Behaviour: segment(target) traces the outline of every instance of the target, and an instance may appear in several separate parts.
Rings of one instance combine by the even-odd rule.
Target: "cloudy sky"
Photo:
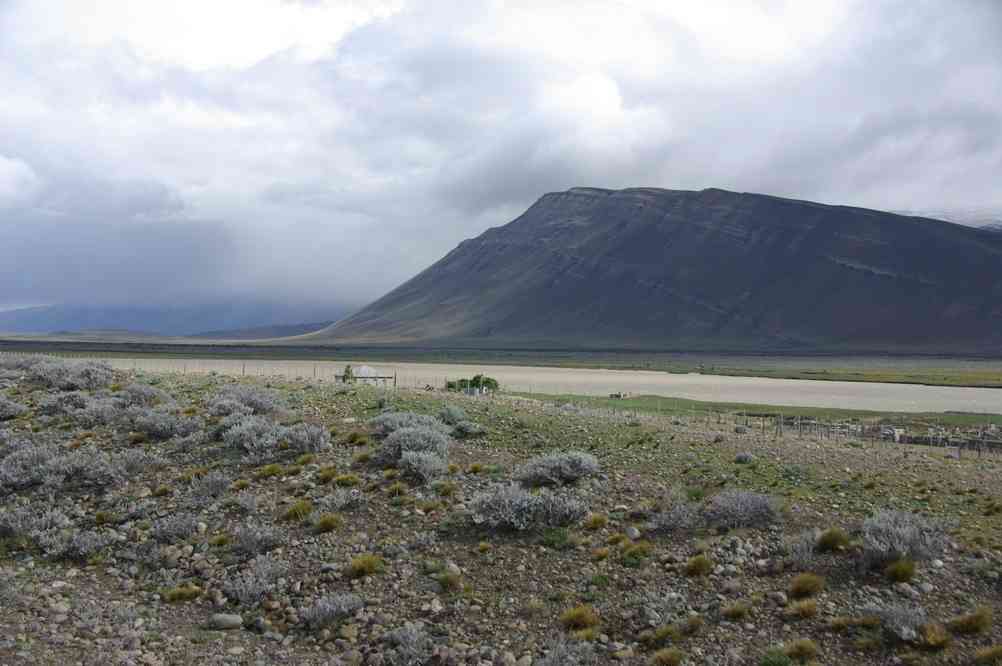
[[[892,209],[927,210],[1002,210],[1002,4],[993,0],[840,0],[546,1],[177,0],[0,0],[0,306],[64,302],[146,303],[256,296],[314,302],[361,303],[385,292],[466,239],[516,216],[543,193],[579,185],[607,187],[725,188]]]

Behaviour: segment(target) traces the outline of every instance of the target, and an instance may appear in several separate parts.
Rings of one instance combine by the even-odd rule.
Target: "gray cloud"
[[[806,15],[783,21],[783,4],[749,2],[746,8],[765,7],[762,39],[756,41],[754,25],[721,36],[698,20],[624,2],[621,11],[606,12],[609,4],[406,3],[397,13],[362,22],[324,52],[307,56],[289,48],[267,53],[255,64],[197,68],[154,55],[127,37],[95,43],[33,35],[25,3],[0,3],[0,38],[0,71],[0,235],[0,304],[78,301],[135,302],[260,296],[279,300],[362,304],[407,278],[468,237],[513,218],[544,192],[580,185],[608,187],[728,188],[891,209],[1002,209],[997,173],[1002,172],[1002,6],[989,0],[944,3],[891,0],[853,4],[830,25]],[[284,2],[286,11],[321,11],[323,2]],[[225,47],[233,26],[219,25],[220,49]]]

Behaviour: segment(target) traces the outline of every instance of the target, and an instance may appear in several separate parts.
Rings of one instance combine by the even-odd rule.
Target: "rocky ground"
[[[113,372],[98,365],[5,359],[0,371],[0,664],[176,664],[188,663],[401,664],[759,664],[1002,663],[1002,634],[991,616],[998,610],[1000,559],[998,462],[992,459],[951,459],[941,450],[885,444],[802,440],[742,431],[729,421],[699,425],[655,419],[618,419],[528,400],[344,387],[318,383]],[[429,414],[420,428],[449,434],[441,470],[425,458],[417,468],[385,454],[394,436],[381,413]],[[573,450],[578,458],[558,459],[550,488],[539,490],[529,470],[550,469],[537,456]],[[515,530],[492,519],[501,515],[526,519]],[[490,504],[499,488],[512,489],[509,504]],[[883,509],[896,511],[901,524],[872,516]],[[878,561],[873,554],[889,542],[898,551]],[[529,509],[545,499],[550,510]]]

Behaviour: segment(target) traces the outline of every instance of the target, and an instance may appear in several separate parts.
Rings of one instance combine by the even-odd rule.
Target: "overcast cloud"
[[[605,187],[726,188],[889,209],[932,210],[1002,209],[1002,4],[993,0],[784,1],[602,2],[408,2],[282,1],[0,0],[0,305],[69,302],[144,303],[248,296],[359,304],[382,294],[466,239],[515,217],[543,193],[579,185]]]

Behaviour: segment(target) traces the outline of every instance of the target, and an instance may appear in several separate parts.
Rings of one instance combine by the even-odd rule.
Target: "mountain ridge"
[[[571,347],[602,345],[659,348],[682,346],[811,349],[864,347],[930,349],[995,348],[1002,340],[1002,265],[1002,236],[949,222],[861,208],[710,188],[698,191],[651,188],[608,189],[579,187],[545,194],[515,220],[464,241],[436,263],[360,311],[307,338],[352,343],[410,344],[459,342],[487,346],[542,343]]]

